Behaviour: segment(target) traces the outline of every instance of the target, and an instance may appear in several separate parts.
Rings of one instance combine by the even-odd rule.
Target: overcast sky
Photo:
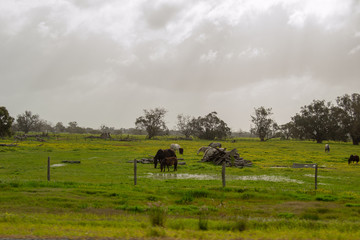
[[[333,101],[339,96],[360,92],[360,2],[356,0],[225,0],[219,1],[199,0],[30,0],[0,0],[0,106],[5,106],[13,117],[28,110],[53,123],[63,122],[66,127],[70,121],[77,121],[79,126],[97,128],[104,124],[110,127],[134,127],[135,119],[143,114],[143,109],[162,107],[168,110],[166,121],[170,130],[176,125],[178,113],[198,117],[214,111],[234,130],[249,130],[254,109],[261,106],[272,109],[278,125],[289,122],[302,106],[310,104],[314,99]]]

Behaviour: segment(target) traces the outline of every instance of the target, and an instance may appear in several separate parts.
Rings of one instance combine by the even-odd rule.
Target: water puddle
[[[337,179],[335,177],[327,176],[323,176],[319,175],[316,177],[321,178]],[[316,176],[313,174],[305,174],[304,176],[313,178]]]
[[[65,164],[54,164],[50,165],[50,167],[61,167],[67,165]]]
[[[149,174],[145,177],[147,178],[160,179],[186,179],[205,180],[216,180],[220,179],[220,177],[215,175],[197,174],[188,174],[166,173],[147,173]]]
[[[302,184],[305,182],[299,180],[287,178],[287,177],[278,176],[264,175],[255,175],[251,176],[239,176],[235,178],[235,180],[254,181],[258,181],[277,182],[288,182]]]
[[[184,179],[205,180],[221,180],[221,175],[196,174],[187,174],[167,173],[148,173],[146,177],[146,178],[161,179]],[[285,177],[280,176],[262,175],[243,176],[239,176],[229,175],[231,176],[226,176],[226,179],[231,180],[253,181],[258,181],[279,182],[290,182],[295,183],[302,184],[305,182],[298,180],[292,179]]]

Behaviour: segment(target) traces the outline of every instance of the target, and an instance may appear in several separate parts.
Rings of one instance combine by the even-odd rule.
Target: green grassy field
[[[62,135],[51,137],[44,142],[30,141],[19,142],[17,147],[0,147],[0,237],[28,238],[110,238],[138,239],[153,238],[176,239],[360,239],[360,229],[358,223],[360,219],[360,165],[355,164],[347,165],[347,159],[350,154],[360,154],[360,147],[347,143],[330,142],[331,153],[324,153],[324,144],[307,141],[285,141],[275,140],[261,142],[257,139],[238,139],[234,142],[221,140],[223,147],[229,149],[237,148],[240,156],[253,162],[252,168],[226,168],[226,187],[222,188],[221,167],[201,162],[202,154],[196,155],[198,147],[209,145],[209,141],[195,140],[191,141],[162,138],[155,140],[147,140],[140,136],[136,141],[98,140],[85,139],[83,135]],[[178,166],[178,171],[161,173],[150,164],[137,164],[137,186],[134,185],[134,164],[127,162],[135,159],[148,158],[160,148],[167,148],[176,141],[184,148],[184,155],[179,157],[183,158],[187,165]],[[314,169],[308,168],[295,169],[291,167],[293,163],[315,163],[319,164],[318,177],[318,190],[314,190]],[[47,160],[49,156],[51,160],[51,180],[47,182]],[[61,165],[64,160],[81,161],[81,164],[69,164]],[[12,139],[2,139],[0,143],[12,143]]]

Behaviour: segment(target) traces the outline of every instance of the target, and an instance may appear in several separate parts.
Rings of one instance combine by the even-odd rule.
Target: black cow
[[[157,163],[160,162],[161,164],[161,161],[168,157],[176,157],[176,156],[175,152],[171,149],[159,149],[156,154],[154,158],[154,165],[155,169],[157,167]]]
[[[359,161],[359,156],[357,155],[350,155],[350,158],[348,160],[348,164],[352,163],[350,162],[356,163],[354,162],[358,163]]]

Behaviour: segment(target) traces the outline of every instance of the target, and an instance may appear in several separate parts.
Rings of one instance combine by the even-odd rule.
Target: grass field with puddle
[[[165,137],[154,140],[147,140],[142,135],[131,141],[120,141],[119,137],[112,140],[86,140],[84,135],[65,135],[50,136],[44,143],[29,140],[21,142],[15,147],[0,147],[0,237],[11,238],[110,238],[140,239],[153,238],[176,239],[360,239],[360,229],[358,225],[360,218],[360,165],[347,163],[347,158],[352,154],[360,154],[360,147],[350,143],[330,142],[331,153],[324,153],[324,145],[309,141],[287,141],[273,140],[261,143],[258,139],[235,139],[236,141],[220,141],[224,147],[230,150],[237,147],[240,156],[253,162],[253,167],[237,168],[226,168],[226,187],[222,188],[221,167],[201,162],[202,154],[196,155],[198,148],[208,145],[210,141],[196,140],[175,140]],[[179,143],[184,149],[184,155],[180,156],[187,164],[178,166],[178,172],[169,171],[162,173],[151,164],[137,164],[137,186],[134,185],[134,164],[128,162],[135,159],[150,158],[159,148],[168,148],[171,143]],[[317,163],[319,167],[318,172],[318,190],[314,190],[314,168],[292,168],[292,163]],[[51,179],[47,182],[47,160],[49,156],[51,163]],[[12,143],[13,139],[2,139],[0,143]],[[63,161],[80,161],[79,164],[63,163]],[[162,220],[157,225],[156,220]]]

